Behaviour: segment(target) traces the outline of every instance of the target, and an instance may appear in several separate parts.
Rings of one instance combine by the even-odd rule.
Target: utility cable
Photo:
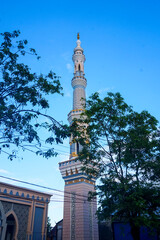
[[[13,181],[29,185],[37,187],[42,188],[49,190],[55,191],[68,194],[73,194],[72,192],[64,191],[57,189],[49,187],[44,186],[37,184],[32,183],[25,181],[20,180],[8,177],[7,177],[0,175],[0,178],[2,178]],[[85,198],[87,199],[80,199],[83,200],[88,200],[88,196],[79,194],[78,193],[74,193],[74,195]]]

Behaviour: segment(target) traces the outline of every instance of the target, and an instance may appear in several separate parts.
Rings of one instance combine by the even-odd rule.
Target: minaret
[[[71,136],[70,141],[70,155],[69,160],[59,163],[59,168],[63,178],[65,182],[64,195],[64,204],[63,227],[63,240],[98,240],[98,228],[97,219],[95,214],[97,209],[97,205],[96,200],[88,201],[88,192],[92,191],[93,193],[95,190],[95,184],[96,178],[88,179],[88,177],[82,170],[82,163],[76,159],[80,150],[81,152],[81,147],[78,142],[74,141]],[[77,34],[77,45],[74,50],[74,53],[72,59],[74,63],[74,76],[72,80],[73,94],[73,109],[68,115],[68,120],[71,125],[74,118],[79,118],[84,109],[85,97],[85,90],[87,83],[85,76],[84,69],[85,56],[83,52],[83,48],[79,45],[81,44],[79,37],[79,34]]]
[[[87,81],[85,77],[84,68],[85,56],[83,53],[83,48],[80,46],[81,42],[79,38],[79,32],[77,35],[77,45],[74,50],[74,53],[72,59],[74,63],[74,76],[72,79],[73,95],[73,109],[68,115],[68,120],[71,125],[74,118],[79,118],[84,109],[85,98],[86,98],[85,94],[85,90],[87,83]],[[73,142],[72,137],[70,139],[70,159],[71,159],[77,156],[78,152],[79,152],[81,147],[78,142]]]

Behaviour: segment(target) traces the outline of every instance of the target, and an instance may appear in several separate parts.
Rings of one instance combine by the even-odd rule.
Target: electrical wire
[[[7,177],[0,175],[0,178],[2,178],[13,181],[29,185],[37,187],[42,188],[49,190],[56,191],[62,193],[69,194],[73,194],[72,192],[64,191],[57,189],[49,187],[44,186],[37,184],[32,183],[25,181],[20,180],[8,177]],[[85,198],[86,199],[80,199],[78,200],[82,200],[85,201],[83,200],[88,200],[88,196],[87,195],[77,194],[79,193],[74,193],[75,196],[77,196]]]
[[[84,200],[85,201],[79,201],[75,200],[74,202],[75,204],[78,203],[83,204],[81,203],[88,204],[86,203],[96,204],[96,203],[92,201],[88,201]],[[66,203],[71,203],[71,201],[63,200],[57,200],[51,199],[50,202],[54,202],[61,203],[61,202]]]

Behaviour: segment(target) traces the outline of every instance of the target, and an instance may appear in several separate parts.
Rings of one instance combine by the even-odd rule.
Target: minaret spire
[[[79,31],[77,34],[77,38],[79,41],[80,38]]]
[[[79,39],[79,35],[77,35],[77,42],[76,40],[77,45],[74,49],[74,53],[72,58],[74,65],[74,76],[72,80],[73,94],[73,110],[78,110],[83,109],[84,102],[85,96],[85,90],[87,83],[87,81],[85,77],[84,69],[85,55],[82,53],[84,52],[82,47],[81,46],[81,42]],[[70,123],[70,118],[69,121]]]

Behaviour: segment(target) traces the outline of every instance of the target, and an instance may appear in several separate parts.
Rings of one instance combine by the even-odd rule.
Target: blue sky
[[[127,0],[103,1],[55,1],[51,0],[41,1],[12,1],[11,0],[1,2],[0,17],[0,32],[16,30],[21,30],[21,39],[28,39],[30,47],[34,47],[42,58],[39,62],[29,58],[25,60],[31,67],[33,71],[40,73],[46,73],[52,69],[57,75],[61,76],[61,83],[63,87],[64,97],[58,96],[49,97],[51,109],[47,112],[58,120],[67,123],[67,115],[72,108],[72,92],[71,81],[73,74],[73,69],[72,58],[73,50],[76,45],[76,34],[80,31],[80,37],[86,58],[85,71],[88,84],[86,91],[87,97],[98,90],[103,98],[107,91],[120,92],[128,104],[133,106],[136,111],[147,110],[160,121],[160,22],[160,1],[156,0],[150,1]],[[0,175],[16,178],[63,190],[64,184],[58,169],[58,162],[68,159],[69,153],[69,145],[67,139],[63,147],[55,147],[61,153],[58,157],[47,160],[28,152],[23,153],[23,160],[19,159],[10,162],[5,154],[0,156]],[[62,202],[53,202],[50,206],[49,213],[53,224],[62,218],[63,210]],[[54,195],[53,199],[62,201],[62,197]]]

